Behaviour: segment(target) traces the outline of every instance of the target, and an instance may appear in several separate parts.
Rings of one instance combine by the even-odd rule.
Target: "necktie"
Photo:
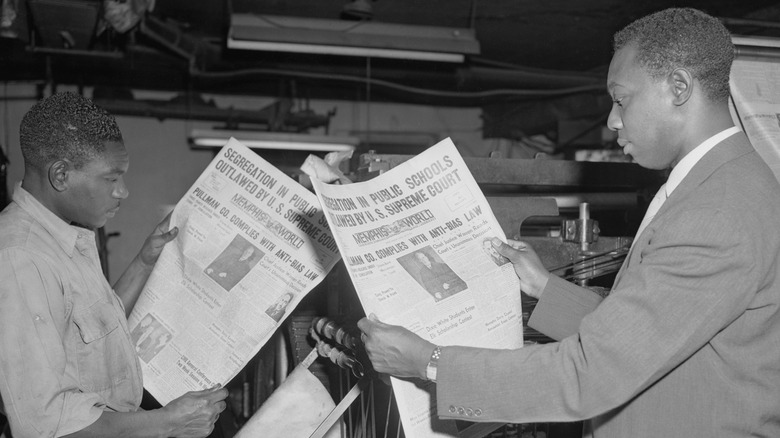
[[[668,196],[666,192],[666,186],[664,183],[660,188],[654,197],[649,205],[644,217],[635,236],[635,240],[640,236],[642,232],[655,215],[667,198]]]

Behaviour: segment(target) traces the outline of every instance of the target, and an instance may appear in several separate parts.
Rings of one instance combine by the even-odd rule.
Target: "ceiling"
[[[723,19],[732,32],[743,35],[780,36],[780,2],[769,0],[632,1],[618,0],[364,0],[371,9],[371,22],[473,29],[481,49],[479,55],[469,56],[463,64],[250,51],[225,48],[231,13],[241,13],[340,20],[346,0],[110,0],[10,0],[18,5],[16,21],[0,40],[0,81],[33,81],[43,84],[72,84],[98,87],[102,96],[117,99],[128,96],[131,89],[175,91],[192,97],[201,93],[258,95],[284,98],[323,98],[421,103],[435,105],[505,108],[513,105],[585,97],[587,106],[595,93],[604,98],[603,85],[611,53],[611,35],[627,23],[650,12],[674,5],[697,7]],[[101,19],[112,5],[137,8],[141,21],[122,33]],[[270,108],[269,118],[290,108]],[[307,122],[303,122],[295,129],[304,131]],[[71,30],[63,37],[63,28]]]

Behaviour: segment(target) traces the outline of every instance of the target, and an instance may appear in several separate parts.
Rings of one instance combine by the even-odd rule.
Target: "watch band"
[[[441,355],[441,347],[437,345],[434,349],[432,353],[429,361],[426,368],[426,378],[431,381],[435,382],[437,377],[437,373],[438,361]]]

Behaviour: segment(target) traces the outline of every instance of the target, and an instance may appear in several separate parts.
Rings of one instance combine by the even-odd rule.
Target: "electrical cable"
[[[251,68],[224,72],[207,72],[195,70],[191,71],[192,75],[200,78],[219,79],[234,78],[242,76],[261,75],[279,75],[302,78],[333,80],[358,83],[362,85],[368,82],[374,86],[398,90],[414,94],[450,98],[460,98],[469,99],[507,96],[526,97],[554,97],[589,92],[604,91],[604,84],[597,84],[565,88],[554,90],[508,89],[497,89],[481,91],[465,91],[457,92],[427,89],[400,84],[384,80],[347,75],[304,72],[282,69]]]

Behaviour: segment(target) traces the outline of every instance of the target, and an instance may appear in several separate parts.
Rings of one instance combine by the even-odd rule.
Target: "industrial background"
[[[186,191],[214,156],[215,149],[196,147],[196,131],[272,133],[352,138],[357,149],[345,172],[358,179],[380,171],[359,158],[368,154],[386,170],[397,163],[395,154],[412,155],[450,136],[487,194],[496,213],[509,236],[522,234],[536,241],[547,265],[573,281],[608,284],[651,196],[666,176],[628,163],[604,124],[612,104],[605,87],[613,33],[642,15],[671,6],[693,6],[721,19],[733,34],[753,38],[780,37],[780,2],[769,0],[655,0],[640,2],[620,0],[264,0],[0,0],[0,208],[24,173],[17,135],[21,118],[37,99],[64,89],[85,94],[117,116],[132,158],[127,182],[131,195],[101,233],[105,275],[113,282],[136,253],[143,239]],[[230,438],[273,390],[286,371],[279,364],[295,363],[305,353],[311,317],[324,315],[349,326],[361,312],[342,265],[315,289],[274,339],[231,384],[231,408],[213,436]],[[402,433],[388,418],[392,402],[380,383],[374,401],[361,398],[343,435],[372,437]],[[567,438],[580,435],[577,425],[507,425],[490,436]],[[259,154],[293,176],[309,151],[258,150]],[[336,387],[341,380],[326,363],[319,374]],[[526,340],[546,342],[538,333],[528,332]],[[566,236],[566,222],[581,233]],[[381,413],[366,417],[366,406]]]

